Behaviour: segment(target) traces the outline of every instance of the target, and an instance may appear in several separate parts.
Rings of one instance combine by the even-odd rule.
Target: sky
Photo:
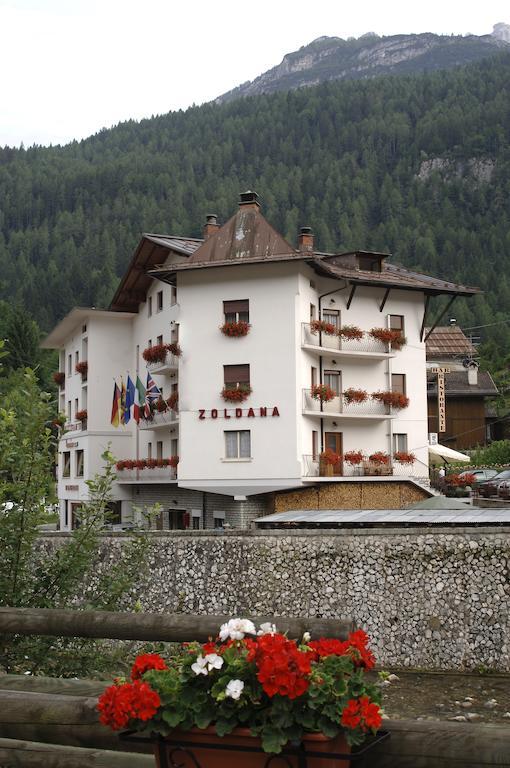
[[[0,0],[0,69],[2,73],[0,125],[0,146],[61,144],[86,137],[123,120],[140,119],[206,102],[280,63],[284,55],[320,36],[357,37],[370,31],[383,35],[402,33],[488,34],[497,22],[510,23],[509,0],[487,0],[483,3],[431,0],[427,2],[366,0],[362,2],[331,0],[255,0],[248,2],[187,0]]]

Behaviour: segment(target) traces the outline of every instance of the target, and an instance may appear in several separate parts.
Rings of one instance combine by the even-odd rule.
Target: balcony
[[[394,461],[386,465],[377,465],[367,460],[363,460],[361,464],[354,466],[344,461],[334,467],[326,464],[320,460],[319,456],[303,455],[303,478],[324,478],[332,481],[336,479],[377,477],[382,478],[391,476],[392,477],[410,478],[425,485],[429,486],[429,467],[418,459],[412,464],[404,464]]]
[[[178,410],[167,409],[166,411],[162,412],[155,411],[152,415],[150,419],[141,419],[138,425],[140,430],[154,430],[177,425],[179,421],[179,414]]]
[[[151,363],[147,363],[147,370],[152,374],[169,374],[177,372],[179,358],[174,354],[168,352],[163,360]]]
[[[117,475],[116,479],[118,484],[151,483],[164,483],[175,482],[177,479],[177,467],[167,466],[166,467],[137,469],[131,469],[117,470]]]
[[[389,406],[377,400],[368,399],[364,402],[360,403],[348,403],[341,394],[338,395],[328,402],[313,398],[310,389],[303,389],[302,415],[315,416],[324,416],[339,417],[351,419],[372,420],[391,418],[395,417]]]
[[[362,339],[348,339],[318,331],[312,333],[310,323],[302,323],[302,348],[321,355],[335,353],[335,356],[360,359],[384,360],[395,356],[389,345],[373,338],[365,332]]]

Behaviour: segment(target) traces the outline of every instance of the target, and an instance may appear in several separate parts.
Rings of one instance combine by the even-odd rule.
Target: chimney
[[[257,210],[260,208],[260,204],[258,200],[258,196],[256,192],[249,190],[245,191],[247,192],[240,193],[240,198],[239,207],[243,207],[245,209],[253,209]]]
[[[208,240],[221,226],[217,223],[217,214],[208,214],[206,217],[206,223],[203,229],[203,236],[204,240]]]
[[[298,245],[299,251],[309,252],[313,251],[314,245],[314,237],[313,232],[311,227],[301,227],[298,238]]]
[[[477,386],[478,382],[478,364],[473,360],[468,367],[468,382],[469,386]]]

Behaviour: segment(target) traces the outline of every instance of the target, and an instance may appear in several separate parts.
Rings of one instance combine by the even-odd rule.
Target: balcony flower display
[[[310,331],[312,334],[316,334],[320,332],[329,335],[337,335],[338,330],[336,325],[332,323],[327,322],[323,320],[310,320]]]
[[[371,394],[372,399],[383,403],[386,405],[398,410],[407,408],[409,404],[409,398],[402,393],[389,391],[379,391]]]
[[[155,410],[159,413],[163,413],[167,411],[168,407],[167,402],[161,397],[156,401],[155,406]]]
[[[168,462],[168,466],[170,466],[176,468],[179,462],[179,457],[177,456],[172,456],[167,460]]]
[[[390,461],[390,457],[386,452],[378,451],[368,456],[369,461],[373,464],[381,466],[382,465],[388,465]]]
[[[221,331],[225,336],[233,338],[237,338],[246,336],[249,332],[251,326],[248,322],[244,321],[238,321],[234,322],[226,322],[219,327]]]
[[[362,451],[349,451],[344,454],[344,460],[349,464],[353,466],[360,465],[363,460],[363,455]]]
[[[342,455],[337,453],[331,449],[327,447],[320,455],[320,462],[332,467],[337,465],[341,463],[342,459]]]
[[[415,454],[405,451],[396,451],[393,457],[395,461],[401,464],[406,465],[412,465],[416,460]]]
[[[77,411],[75,415],[76,419],[82,423],[87,421],[88,413],[86,409],[82,409],[84,410]]]
[[[368,646],[368,638],[363,630],[353,631],[345,641],[329,638],[311,640],[307,632],[300,643],[279,633],[272,623],[263,624],[258,632],[251,620],[235,618],[222,625],[217,638],[204,644],[193,642],[182,645],[166,659],[157,654],[144,654],[136,659],[128,682],[119,677],[99,698],[97,706],[101,723],[115,731],[126,729],[149,732],[165,737],[176,728],[175,738],[198,743],[202,737],[216,746],[206,754],[207,766],[240,766],[246,753],[232,751],[229,734],[251,747],[263,748],[259,760],[250,753],[250,765],[268,766],[268,754],[280,754],[288,742],[309,744],[309,749],[346,753],[350,746],[359,745],[381,726],[380,689],[366,678],[365,671],[373,668],[375,659]],[[164,748],[173,753],[177,752],[176,745],[163,742]],[[195,765],[192,743],[185,751]],[[161,749],[163,744],[159,740],[155,749]],[[284,756],[279,762],[290,764]]]
[[[406,342],[406,338],[402,335],[401,331],[385,328],[373,328],[369,331],[369,335],[373,338],[385,344],[391,344],[393,349],[400,349]]]
[[[64,413],[59,413],[56,418],[52,420],[51,425],[51,426],[56,428],[59,429],[63,428],[67,420],[66,414]]]
[[[359,328],[355,326],[349,325],[345,325],[337,330],[338,336],[346,340],[360,340],[364,337],[364,332]]]
[[[343,392],[343,396],[345,400],[348,404],[354,403],[356,404],[365,402],[368,398],[368,393],[364,390],[349,388]]]
[[[182,350],[177,342],[172,342],[165,345],[168,352],[173,355],[179,358],[182,354]]]
[[[332,400],[337,396],[337,392],[327,385],[323,384],[317,384],[312,387],[310,393],[312,398],[324,402],[328,402]]]
[[[231,386],[226,385],[222,390],[220,394],[223,399],[228,402],[244,402],[248,398],[252,391],[251,387],[247,384],[240,384],[239,387]]]
[[[175,391],[167,398],[166,402],[169,409],[174,411],[178,409],[178,406],[179,396],[177,391]]]
[[[59,387],[63,387],[63,386],[65,382],[65,373],[62,371],[58,371],[54,372],[52,377],[54,381]]]
[[[151,364],[158,363],[162,363],[165,361],[167,353],[167,346],[164,344],[159,344],[148,347],[144,350],[142,354],[143,359],[147,362]]]
[[[81,361],[77,363],[76,364],[75,369],[77,373],[81,373],[82,379],[86,379],[87,378],[88,368],[88,361]]]

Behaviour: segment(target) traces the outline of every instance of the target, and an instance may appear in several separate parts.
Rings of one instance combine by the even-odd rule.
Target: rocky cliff
[[[297,51],[285,55],[280,64],[251,81],[247,82],[220,96],[216,101],[220,103],[241,97],[294,89],[317,84],[328,80],[365,78],[385,74],[402,74],[448,68],[473,62],[510,48],[510,25],[500,23],[495,25],[493,33],[482,36],[469,35],[461,36],[438,35],[430,33],[381,37],[371,32],[357,39],[346,40],[336,37],[320,37]]]

